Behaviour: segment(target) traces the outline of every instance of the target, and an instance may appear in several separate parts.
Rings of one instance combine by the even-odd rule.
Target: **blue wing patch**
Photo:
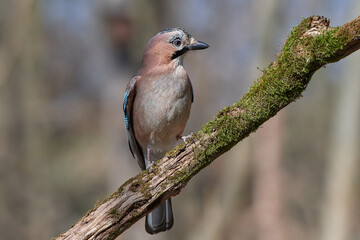
[[[123,111],[125,112],[126,111],[126,107],[128,99],[129,93],[131,91],[127,90],[125,93],[124,97],[123,106]]]
[[[123,104],[124,118],[125,126],[128,131],[129,129],[129,117],[126,111],[126,109],[128,98],[130,92],[128,89],[125,93]]]
[[[137,161],[140,167],[144,170],[145,168],[145,161],[141,146],[140,146],[135,137],[132,120],[132,110],[135,99],[136,93],[136,84],[137,82],[140,78],[140,76],[134,76],[130,81],[128,84],[126,89],[123,103],[124,117],[125,126],[127,131],[128,141],[130,150],[133,156]]]

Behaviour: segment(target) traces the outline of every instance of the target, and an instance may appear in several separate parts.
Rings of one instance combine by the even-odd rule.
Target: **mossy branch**
[[[240,141],[256,130],[266,121],[287,105],[299,98],[307,86],[314,72],[326,64],[338,61],[360,48],[360,17],[340,27],[330,29],[328,18],[314,16],[303,20],[297,27],[293,28],[276,61],[270,64],[267,69],[263,70],[263,74],[244,96],[231,106],[225,108],[219,112],[213,120],[205,124],[203,128],[190,139],[169,152],[165,157],[157,162],[149,169],[128,180],[114,193],[87,213],[71,229],[54,239],[114,239],[133,224],[170,196],[177,195],[190,179],[220,155],[227,151]]]

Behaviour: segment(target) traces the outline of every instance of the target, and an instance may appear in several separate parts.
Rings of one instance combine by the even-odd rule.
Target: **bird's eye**
[[[179,39],[175,39],[173,42],[173,45],[176,47],[180,47],[182,43],[183,42]]]

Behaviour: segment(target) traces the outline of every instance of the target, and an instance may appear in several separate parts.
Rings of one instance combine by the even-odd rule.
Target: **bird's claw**
[[[182,139],[185,143],[186,142],[193,137],[193,133],[188,134],[190,135],[184,136],[177,136],[177,140],[178,140]]]
[[[146,168],[150,173],[154,173],[155,172],[153,168],[153,166],[155,162],[152,162],[148,163],[148,164]]]

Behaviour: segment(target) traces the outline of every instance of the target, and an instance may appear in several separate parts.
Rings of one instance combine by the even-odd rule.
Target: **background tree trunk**
[[[286,239],[283,223],[285,215],[284,212],[284,207],[283,190],[284,192],[282,161],[283,157],[282,146],[284,123],[283,119],[286,115],[286,110],[283,110],[263,125],[254,139],[252,148],[253,152],[254,168],[254,179],[253,206],[255,222],[257,230],[257,238],[261,240],[282,240]],[[253,61],[263,67],[273,59],[273,53],[271,44],[275,43],[277,39],[276,30],[280,23],[280,8],[282,0],[259,1],[257,9],[265,9],[262,14],[254,14],[259,17],[258,22],[259,35],[257,38],[261,43],[262,48],[258,58]],[[257,68],[253,75],[253,77],[260,71]],[[268,21],[265,19],[274,19],[275,21]]]
[[[356,54],[347,60],[351,61],[345,70],[344,70],[340,92],[336,103],[336,107],[333,111],[332,124],[330,135],[331,135],[329,146],[329,164],[326,172],[324,204],[322,218],[322,225],[321,240],[355,239],[357,238],[354,234],[359,226],[355,224],[357,222],[353,213],[358,209],[358,203],[356,200],[356,191],[353,190],[356,188],[359,173],[358,169],[359,165],[359,145],[360,139],[359,134],[360,130],[359,126],[360,120],[360,80],[359,82],[360,70],[359,66],[360,58],[360,54]],[[360,8],[360,4],[357,0],[354,9],[354,14],[357,14]]]

